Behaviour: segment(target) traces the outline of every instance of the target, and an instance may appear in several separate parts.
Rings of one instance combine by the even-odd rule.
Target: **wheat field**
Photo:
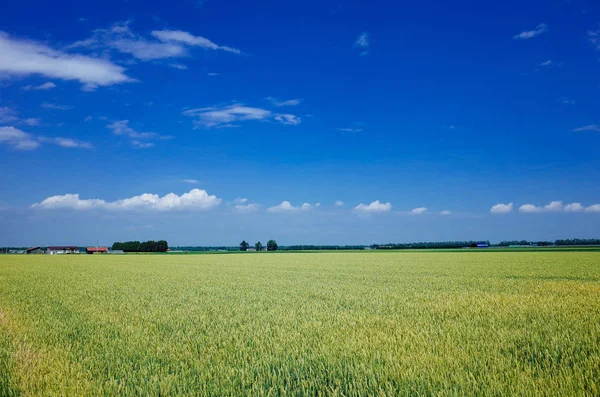
[[[229,255],[52,256],[0,255],[0,394],[4,396],[136,396],[207,395],[224,396],[311,395],[355,396],[376,395],[543,395],[547,396],[600,395],[600,252],[332,252],[328,253],[252,253]]]

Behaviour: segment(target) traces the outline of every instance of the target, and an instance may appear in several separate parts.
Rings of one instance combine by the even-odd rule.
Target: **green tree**
[[[278,246],[275,240],[272,239],[267,242],[267,251],[276,251],[278,248]]]
[[[240,250],[243,251],[247,251],[247,250],[249,246],[249,245],[245,240],[240,243]]]
[[[259,241],[255,243],[256,252],[257,251],[261,251],[263,247],[261,242]]]

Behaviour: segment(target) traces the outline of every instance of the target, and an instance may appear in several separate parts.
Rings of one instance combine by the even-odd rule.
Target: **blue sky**
[[[341,244],[476,239],[542,239],[598,237],[600,222],[600,4],[592,1],[469,2],[315,1],[154,1],[51,2],[7,0],[0,15],[0,222],[0,245],[90,244],[135,239],[167,239],[171,244],[224,245],[275,238],[282,244]]]

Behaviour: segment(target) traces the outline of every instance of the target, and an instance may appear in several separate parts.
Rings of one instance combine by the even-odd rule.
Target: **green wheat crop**
[[[600,252],[445,253],[441,252],[346,253],[250,253],[241,255],[39,256],[0,256],[0,395],[9,396],[130,396],[213,395],[217,396],[306,395],[366,396],[371,395],[542,395],[547,396],[600,395]]]

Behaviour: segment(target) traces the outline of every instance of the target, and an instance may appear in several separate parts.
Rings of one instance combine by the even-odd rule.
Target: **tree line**
[[[279,248],[277,242],[272,239],[267,242],[266,250],[269,251],[275,251]],[[247,251],[249,247],[250,249],[250,244],[244,240],[240,243],[239,247],[240,251]],[[260,241],[259,241],[254,244],[255,251],[261,251],[265,248],[264,247]]]
[[[125,252],[165,252],[169,249],[167,241],[163,240],[156,241],[152,240],[143,242],[137,241],[117,242],[113,243],[111,250],[122,250]]]

